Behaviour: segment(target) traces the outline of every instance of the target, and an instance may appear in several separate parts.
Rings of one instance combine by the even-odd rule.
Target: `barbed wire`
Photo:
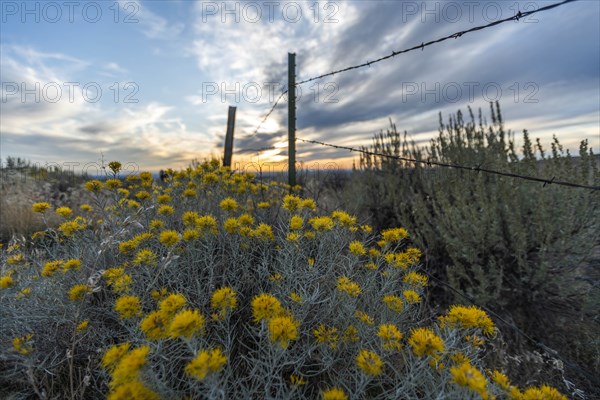
[[[394,57],[398,55],[421,49],[422,50],[426,47],[451,39],[456,39],[469,33],[489,28],[510,21],[517,21],[522,18],[529,16],[536,13],[549,10],[577,0],[564,0],[562,2],[546,6],[535,10],[522,12],[520,11],[512,17],[507,18],[489,23],[489,24],[477,26],[466,30],[460,31],[438,39],[427,42],[423,42],[419,45],[399,51],[394,51],[390,54],[379,58],[372,61],[368,61],[364,63],[334,71],[306,79],[296,83],[296,86],[326,77],[331,76],[344,72],[365,67],[369,67],[374,64]]]
[[[270,147],[256,148],[250,148],[238,150],[239,153],[254,153],[254,152],[258,153],[264,151],[277,149],[277,147],[273,146],[268,146]]]
[[[283,91],[282,92],[276,100],[275,102],[259,124],[255,129],[251,135],[245,137],[247,138],[254,137],[258,132],[258,131],[262,125],[270,116],[277,106],[279,102],[284,95],[288,93],[287,89]]]
[[[538,340],[531,337],[515,325],[507,321],[497,313],[485,306],[479,305],[472,297],[465,294],[451,285],[436,277],[426,271],[422,271],[430,278],[454,292],[471,303],[479,307],[495,317],[495,318],[516,331],[520,335],[539,348],[550,354],[552,354],[559,359],[566,365],[572,369],[582,373],[589,379],[596,384],[600,384],[600,379],[589,371],[577,364],[573,362],[566,360],[559,355],[558,351],[554,350]]]
[[[543,183],[545,186],[551,184],[594,190],[600,190],[600,186],[594,186],[586,185],[563,181],[556,180],[555,177],[548,179],[522,175],[514,173],[498,171],[485,168],[482,168],[481,165],[475,166],[466,166],[458,164],[451,164],[428,160],[421,160],[408,158],[400,156],[378,153],[364,149],[358,149],[346,146],[336,145],[314,140],[307,140],[300,138],[295,139],[307,143],[311,143],[330,147],[340,149],[363,153],[368,155],[388,158],[407,162],[416,163],[452,168],[492,174]]]
[[[532,15],[536,13],[549,10],[578,0],[564,0],[562,2],[545,6],[535,10],[521,12],[520,10],[516,15],[484,25],[477,26],[466,30],[461,31],[427,42],[423,42],[419,45],[399,51],[394,51],[390,54],[371,61],[323,74],[300,81],[294,85],[297,86],[316,80],[348,71],[365,67],[369,67],[373,64],[392,58],[398,55],[421,49],[422,50],[426,47],[451,39],[456,39],[461,37],[466,34],[485,29],[510,21],[517,21],[522,18]],[[286,88],[279,96],[275,102],[255,129],[252,134],[246,137],[254,137],[273,112],[284,95],[289,92]]]

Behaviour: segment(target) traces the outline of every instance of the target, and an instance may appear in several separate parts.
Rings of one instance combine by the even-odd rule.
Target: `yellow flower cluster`
[[[360,256],[366,255],[366,251],[363,245],[360,241],[354,241],[350,243],[349,248],[350,253]]]
[[[75,233],[88,227],[87,221],[81,217],[78,217],[71,221],[67,221],[59,225],[57,229],[61,232],[67,237],[72,237]]]
[[[143,249],[138,252],[133,260],[133,264],[138,265],[147,265],[151,266],[156,265],[158,259],[158,255],[150,249]]]
[[[372,325],[374,324],[374,320],[373,319],[370,315],[365,312],[361,311],[356,311],[355,314],[356,318],[360,321],[368,325]]]
[[[109,179],[105,181],[105,183],[106,187],[112,190],[117,189],[122,186],[122,182],[118,179]]]
[[[421,302],[421,297],[416,291],[408,289],[409,290],[404,290],[403,293],[402,293],[407,303],[412,304],[416,304]]]
[[[25,261],[25,255],[24,257],[23,253],[18,253],[16,254],[11,256],[7,258],[6,262],[10,265],[15,265],[21,263]]]
[[[332,212],[331,217],[342,226],[350,228],[357,224],[356,217],[355,217],[343,211],[337,210]]]
[[[290,297],[291,300],[296,303],[302,303],[303,301],[303,297],[296,292],[291,292],[289,297]]]
[[[172,206],[168,205],[162,205],[158,208],[157,213],[164,216],[169,216],[174,214],[175,210]]]
[[[92,180],[87,182],[86,181],[85,188],[89,191],[90,191],[94,193],[98,193],[103,187],[103,183],[97,180]]]
[[[84,331],[88,328],[89,324],[89,319],[88,321],[87,319],[83,321],[76,326],[76,332],[79,333],[83,332]]]
[[[297,196],[293,195],[286,195],[283,200],[283,208],[291,212],[297,212],[303,209],[316,210],[316,203],[311,199],[303,199]]]
[[[224,199],[220,202],[220,206],[223,211],[234,212],[238,209],[239,206],[236,200],[232,198],[229,197]]]
[[[403,282],[412,285],[420,287],[424,287],[428,285],[428,278],[426,275],[416,272],[412,271],[403,276]]]
[[[169,336],[172,338],[184,337],[185,338],[190,338],[197,333],[201,332],[204,327],[205,322],[204,317],[200,314],[198,310],[182,310],[173,317],[169,327]]]
[[[160,233],[159,240],[161,243],[168,247],[172,247],[176,245],[179,241],[179,236],[177,232],[173,230],[165,230]]]
[[[301,216],[297,215],[295,215],[290,218],[290,230],[295,231],[301,230],[304,225],[304,220]]]
[[[438,317],[441,325],[441,326],[456,327],[460,327],[466,329],[480,329],[485,335],[490,336],[494,334],[495,330],[495,325],[485,311],[476,306],[472,306],[452,305],[446,315]]]
[[[337,348],[337,343],[339,339],[338,329],[334,327],[327,328],[324,324],[320,324],[317,329],[313,330],[313,334],[318,344],[327,344],[333,349]]]
[[[262,241],[271,241],[275,239],[275,237],[272,231],[272,227],[267,224],[263,223],[260,223],[255,229],[250,232],[250,236],[254,238],[258,239]]]
[[[33,336],[32,334],[28,334],[22,337],[17,337],[12,340],[12,346],[14,351],[19,354],[23,355],[27,355],[33,352],[33,348],[30,343]]]
[[[69,299],[72,301],[78,301],[83,300],[86,295],[90,293],[91,293],[91,289],[88,285],[84,284],[77,284],[72,287],[69,291]]]
[[[374,352],[366,349],[362,349],[356,358],[356,363],[360,370],[367,375],[373,376],[380,375],[383,370],[383,363],[380,357]]]
[[[66,261],[65,261],[63,265],[62,264],[63,272],[66,272],[70,270],[79,270],[81,267],[81,260],[77,259],[70,259]]]
[[[331,218],[326,216],[321,216],[323,217],[314,217],[309,220],[309,222],[312,227],[315,231],[328,231],[332,230],[335,226],[334,222]]]
[[[490,397],[487,391],[487,381],[483,374],[468,362],[465,362],[459,365],[451,367],[450,372],[453,377],[453,381],[457,384],[466,388],[480,395],[482,399],[486,400]]]
[[[337,387],[334,387],[323,391],[322,396],[322,400],[348,400],[348,397],[346,393],[342,389]]]
[[[407,248],[404,252],[396,253],[387,253],[384,257],[387,263],[397,268],[400,268],[405,270],[412,265],[418,262],[421,256],[421,250],[414,248]]]
[[[269,319],[268,324],[271,342],[279,344],[282,348],[287,348],[290,341],[297,340],[298,338],[298,334],[299,322],[289,315],[281,315]]]
[[[31,287],[25,287],[27,288],[23,288],[16,296],[17,299],[20,299],[28,297],[31,293],[32,289]]]
[[[158,309],[148,314],[140,323],[140,328],[149,340],[158,340],[165,339],[169,337],[175,338],[180,337],[184,337],[188,338],[197,333],[201,333],[204,327],[205,319],[197,310],[182,310],[187,303],[186,299],[180,294],[171,294],[159,302]]]
[[[417,328],[412,330],[409,338],[408,343],[412,348],[412,351],[418,356],[429,356],[436,357],[445,351],[445,347],[443,339],[435,334],[431,328]]]
[[[136,296],[125,295],[118,298],[115,303],[115,310],[119,315],[120,319],[127,319],[142,315],[141,314],[141,303],[139,298]]]
[[[158,395],[143,384],[140,379],[140,373],[142,368],[147,362],[147,357],[150,351],[149,346],[143,346],[130,350],[129,342],[122,344],[113,346],[105,352],[101,361],[103,366],[108,370],[111,376],[111,380],[109,384],[110,392],[107,398],[116,400],[135,399],[146,399],[150,400],[159,399]]]
[[[132,283],[132,279],[130,275],[125,273],[124,268],[110,268],[103,273],[103,277],[106,281],[111,287],[113,291],[117,293],[126,292],[130,290],[130,286]]]
[[[72,214],[72,210],[68,207],[60,207],[55,210],[55,213],[65,218],[67,218],[71,216]]]
[[[119,243],[119,251],[125,254],[129,253],[136,249],[144,242],[150,239],[154,236],[149,232],[145,232],[135,236],[130,239],[123,242]]]
[[[81,267],[81,260],[77,259],[70,259],[65,261],[63,260],[55,260],[46,262],[41,272],[42,277],[51,277],[60,270],[65,273],[71,270],[79,270]]]
[[[352,325],[349,325],[344,332],[342,338],[343,341],[347,343],[356,342],[360,340],[360,338],[358,334],[358,329]]]
[[[278,299],[268,293],[263,293],[254,297],[251,304],[254,322],[258,323],[264,320],[268,321],[268,326],[271,342],[279,344],[282,348],[287,348],[289,342],[298,338],[298,332],[299,324],[289,312],[284,309]]]
[[[290,377],[290,383],[293,385],[298,385],[298,386],[302,385],[306,385],[308,382],[301,376],[295,374],[291,374]]]
[[[409,235],[406,229],[402,228],[391,228],[393,229],[389,229],[382,231],[381,235],[382,235],[383,240],[387,243],[397,243],[404,239],[408,238]]]
[[[526,389],[520,396],[515,398],[519,400],[567,400],[567,397],[561,394],[559,391],[552,387],[545,385],[540,386],[542,387],[531,387]]]
[[[40,274],[44,277],[52,277],[62,266],[64,262],[65,261],[59,260],[55,260],[53,261],[49,261],[45,263],[43,268]]]
[[[51,209],[51,205],[49,203],[45,202],[39,202],[37,203],[33,203],[32,207],[32,211],[38,213],[44,213],[50,209]]]
[[[218,232],[218,225],[217,221],[213,215],[207,215],[201,216],[197,213],[192,211],[188,211],[183,214],[182,219],[185,226],[197,230],[203,234],[209,233],[215,236]]]
[[[352,297],[356,297],[363,292],[362,291],[359,285],[355,282],[346,277],[339,277],[337,283],[337,289],[346,293]]]
[[[209,350],[203,350],[198,353],[197,356],[188,363],[185,368],[185,372],[196,379],[202,381],[210,374],[220,372],[227,362],[227,358],[219,348]]]
[[[1,277],[0,278],[0,288],[4,289],[9,287],[13,286],[14,282],[12,277],[9,275],[5,275]]]
[[[211,301],[211,306],[218,314],[221,319],[224,318],[232,311],[237,307],[237,299],[235,291],[230,287],[224,287],[219,289],[218,289],[212,294]]]
[[[404,304],[402,300],[399,296],[393,295],[387,295],[383,297],[383,301],[387,308],[395,312],[399,313],[403,312]]]
[[[267,293],[263,293],[259,295],[254,297],[251,303],[252,313],[253,313],[254,321],[257,323],[263,320],[267,320],[277,316],[281,315],[284,311],[279,301],[275,297]]]
[[[401,350],[402,346],[401,341],[403,337],[402,333],[399,330],[396,325],[392,324],[380,324],[377,336],[381,338],[383,345],[384,349],[389,350]]]

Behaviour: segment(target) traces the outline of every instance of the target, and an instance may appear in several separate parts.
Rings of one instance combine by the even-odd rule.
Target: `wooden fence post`
[[[296,116],[295,99],[296,101],[295,80],[295,53],[288,53],[288,184],[293,188],[296,184],[295,153],[295,144]]]
[[[225,140],[223,166],[227,167],[231,167],[232,156],[233,150],[233,145],[234,131],[235,121],[236,107],[232,106],[229,106],[228,113],[227,128]]]

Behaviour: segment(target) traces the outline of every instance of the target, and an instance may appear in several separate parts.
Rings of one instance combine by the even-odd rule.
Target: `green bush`
[[[460,111],[444,125],[441,114],[439,136],[422,148],[399,133],[394,125],[387,132],[376,135],[369,151],[394,157],[384,157],[361,154],[360,167],[347,189],[348,207],[369,215],[378,229],[389,225],[402,225],[416,234],[413,239],[425,252],[430,270],[434,275],[473,299],[476,304],[489,307],[510,320],[530,335],[558,349],[559,353],[597,371],[600,367],[598,308],[600,304],[599,285],[593,282],[595,272],[590,263],[592,251],[600,245],[600,192],[586,189],[549,185],[476,171],[477,167],[521,175],[600,186],[599,162],[586,141],[582,141],[578,158],[571,157],[555,137],[548,153],[539,141],[532,142],[527,131],[523,132],[522,153],[516,150],[515,135],[505,131],[499,105],[491,105],[491,124],[485,123],[480,110],[478,122],[469,108],[470,121],[466,122]],[[438,304],[466,300],[441,285],[434,297]],[[398,160],[393,156],[470,167],[475,170],[449,168]]]

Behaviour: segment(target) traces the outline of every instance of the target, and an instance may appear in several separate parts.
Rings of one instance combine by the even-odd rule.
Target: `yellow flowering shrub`
[[[388,229],[378,234],[359,217],[338,209],[329,214],[298,189],[234,168],[221,168],[218,162],[198,162],[181,171],[169,170],[156,182],[151,173],[129,174],[117,163],[105,179],[86,182],[88,207],[80,207],[90,221],[60,208],[49,216],[50,203],[35,203],[31,208],[47,226],[34,240],[16,241],[0,251],[0,299],[3,316],[0,335],[9,338],[8,346],[0,350],[0,375],[23,374],[29,379],[11,381],[8,392],[17,387],[17,397],[37,397],[29,382],[37,382],[49,398],[168,399],[203,398],[271,398],[326,399],[422,397],[427,398],[513,397],[521,399],[562,398],[559,392],[547,386],[520,388],[497,370],[487,378],[481,373],[483,354],[493,346],[482,346],[484,337],[493,336],[497,329],[489,316],[477,307],[452,306],[436,320],[424,306],[428,277],[421,269],[421,250],[410,246],[405,228]],[[71,389],[69,368],[75,378]]]

